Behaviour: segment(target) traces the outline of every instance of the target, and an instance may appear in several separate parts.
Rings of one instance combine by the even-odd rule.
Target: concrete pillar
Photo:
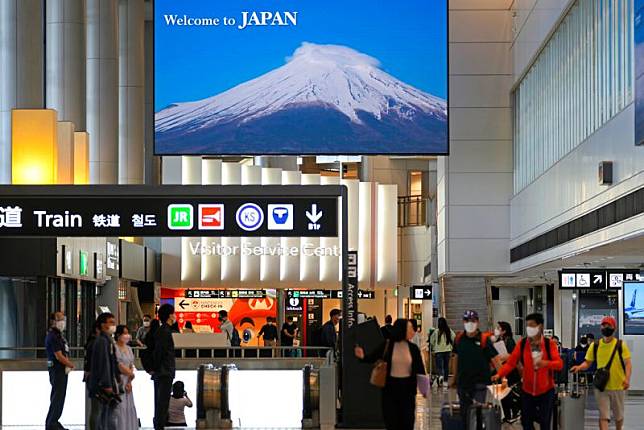
[[[87,0],[87,68],[86,72],[87,82],[87,130],[90,135],[90,149],[89,153],[90,179],[90,184],[113,184],[117,182],[118,176],[118,34],[118,0]]]
[[[85,0],[47,0],[46,5],[46,107],[57,111],[59,121],[68,121],[73,123],[76,130],[81,131],[86,131],[86,102],[85,95],[86,91],[85,66],[86,53],[85,34]]]
[[[119,0],[119,152],[119,184],[143,184],[144,165],[145,111],[145,9],[144,0]]]
[[[160,161],[161,157],[154,157],[154,24],[151,18],[145,22],[145,96],[145,137],[144,160],[144,182],[148,185],[154,185],[159,184]]]
[[[0,0],[0,183],[7,184],[11,183],[11,110],[17,108],[44,108],[43,91],[43,59],[44,55],[43,32],[43,0]]]

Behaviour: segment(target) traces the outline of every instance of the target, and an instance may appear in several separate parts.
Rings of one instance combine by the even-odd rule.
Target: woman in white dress
[[[120,373],[120,381],[121,401],[116,408],[115,412],[117,419],[117,428],[120,430],[138,430],[139,426],[134,401],[132,387],[132,382],[135,376],[134,357],[133,351],[128,344],[131,340],[131,336],[127,327],[123,325],[119,325],[115,333],[116,347],[115,351]]]

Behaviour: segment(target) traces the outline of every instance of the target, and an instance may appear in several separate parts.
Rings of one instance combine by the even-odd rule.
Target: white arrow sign
[[[323,211],[317,211],[317,205],[312,203],[311,212],[307,211],[306,214],[308,219],[313,223],[317,223],[317,222],[323,215]]]
[[[602,283],[603,281],[603,276],[601,275],[595,274],[594,277],[593,283],[595,284]]]
[[[316,203],[311,205],[311,211],[307,211],[306,214],[307,217],[310,221],[308,225],[308,230],[311,231],[319,230],[321,225],[317,223],[323,215],[323,211],[318,212]]]

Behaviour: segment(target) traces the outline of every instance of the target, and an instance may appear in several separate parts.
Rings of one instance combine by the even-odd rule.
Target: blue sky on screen
[[[380,61],[382,69],[402,81],[431,94],[443,98],[447,97],[447,13],[446,0],[349,0],[155,0],[155,112],[172,103],[198,100],[215,95],[285,64],[288,58],[303,42],[344,45],[369,55]],[[235,26],[200,27],[165,26],[164,14],[187,15],[191,17],[234,17],[241,23],[241,11],[298,11],[298,23],[297,27],[249,27],[241,31]]]

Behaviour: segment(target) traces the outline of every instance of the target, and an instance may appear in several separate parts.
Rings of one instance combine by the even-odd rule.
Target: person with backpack
[[[563,362],[559,355],[556,343],[543,335],[544,318],[542,314],[534,313],[526,317],[526,331],[527,337],[523,338],[515,348],[506,362],[491,380],[496,381],[509,375],[521,363],[523,370],[521,423],[524,430],[534,430],[534,421],[538,422],[541,430],[550,430],[552,422],[552,416],[555,399],[555,389],[554,372],[561,370],[563,366]]]
[[[593,363],[597,364],[597,369],[593,382],[595,389],[595,397],[600,412],[599,423],[600,430],[607,430],[612,412],[615,422],[616,430],[622,430],[624,421],[624,409],[625,391],[629,389],[632,370],[631,354],[627,345],[615,337],[617,326],[615,318],[609,316],[602,318],[601,325],[602,339],[593,343],[588,349],[584,363],[573,367],[571,371],[575,373],[589,369]]]
[[[221,333],[226,334],[226,347],[241,347],[241,338],[238,331],[228,317],[228,312],[225,310],[220,310],[219,313],[220,329]],[[232,356],[241,357],[241,351],[233,351]]]
[[[487,386],[490,385],[491,367],[498,365],[497,352],[491,343],[491,333],[483,332],[479,329],[479,317],[477,312],[473,310],[467,310],[463,316],[464,332],[459,332],[454,339],[453,350],[454,355],[451,362],[453,371],[450,387],[457,388],[460,406],[460,411],[464,421],[467,419],[470,406],[475,402],[485,403],[487,395]]]
[[[429,343],[434,354],[439,376],[438,384],[441,386],[447,387],[449,379],[449,364],[453,346],[453,342],[455,338],[455,333],[450,329],[446,319],[442,317],[438,319],[438,329],[433,331],[429,338]]]
[[[155,394],[155,415],[154,422],[155,430],[162,430],[167,422],[169,404],[173,380],[175,376],[176,366],[174,343],[172,333],[172,327],[176,320],[174,307],[169,304],[163,304],[158,311],[158,315],[160,326],[154,333],[154,346],[152,354],[153,360],[153,375]]]

